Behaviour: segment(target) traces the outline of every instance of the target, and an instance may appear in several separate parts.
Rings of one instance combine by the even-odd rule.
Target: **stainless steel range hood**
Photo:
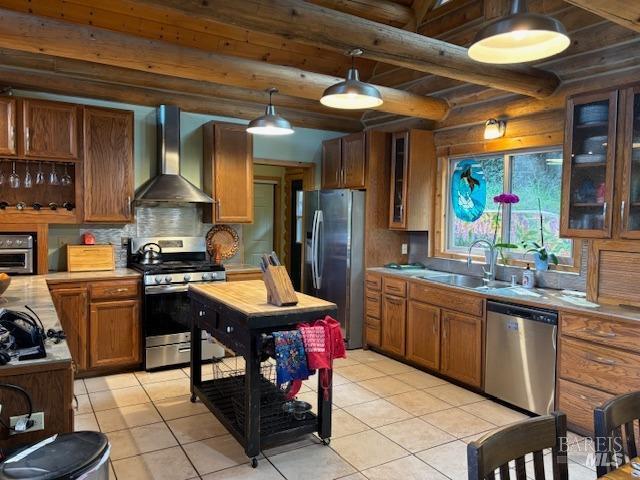
[[[213,199],[180,175],[180,107],[169,105],[161,105],[157,111],[158,175],[151,179],[138,189],[135,200],[137,203],[146,204],[169,203],[213,203]]]

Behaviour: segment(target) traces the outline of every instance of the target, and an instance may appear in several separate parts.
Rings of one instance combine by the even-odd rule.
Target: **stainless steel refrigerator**
[[[305,237],[303,282],[302,286],[305,293],[333,302],[338,306],[338,318],[349,349],[362,347],[364,288],[364,238],[365,216],[365,193],[360,191],[344,190],[325,190],[304,192],[304,215]]]

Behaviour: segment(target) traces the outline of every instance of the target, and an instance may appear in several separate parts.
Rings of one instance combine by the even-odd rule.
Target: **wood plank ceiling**
[[[567,93],[583,90],[598,79],[617,74],[632,78],[640,68],[640,35],[628,23],[637,17],[611,22],[607,3],[576,0],[529,0],[529,10],[549,14],[561,20],[570,32],[573,44],[564,54],[533,66],[509,67],[478,66],[466,58],[466,48],[483,25],[507,12],[509,0],[452,0],[434,9],[435,0],[248,0],[234,4],[220,0],[197,1],[157,0],[49,0],[40,3],[27,0],[0,0],[0,85],[78,95],[146,105],[174,103],[189,111],[251,119],[263,111],[268,86],[277,86],[282,92],[274,99],[279,109],[295,126],[347,131],[411,124],[440,129],[481,123],[489,117],[542,112],[559,108]],[[362,78],[381,87],[386,102],[378,111],[358,112],[327,109],[317,101],[324,88],[344,75],[351,62],[343,51],[356,46],[365,48],[365,57],[356,60]],[[602,4],[603,13],[579,4]]]

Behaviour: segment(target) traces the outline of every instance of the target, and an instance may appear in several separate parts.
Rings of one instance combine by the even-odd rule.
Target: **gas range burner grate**
[[[204,261],[200,262],[188,261],[166,261],[159,264],[151,265],[145,265],[137,263],[131,263],[131,267],[147,274],[170,273],[197,272],[223,271],[225,270],[223,265]]]

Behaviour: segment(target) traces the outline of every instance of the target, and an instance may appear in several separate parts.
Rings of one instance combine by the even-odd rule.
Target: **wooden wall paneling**
[[[34,412],[43,411],[45,416],[45,430],[43,430],[9,437],[7,430],[0,425],[0,449],[11,449],[38,442],[55,434],[72,432],[74,423],[73,406],[73,372],[70,363],[47,365],[48,370],[12,369],[8,371],[0,371],[0,383],[8,383],[22,387],[31,395]],[[10,416],[28,413],[28,406],[23,396],[17,392],[1,389],[2,409],[0,415],[4,423],[8,424]]]
[[[637,32],[640,32],[640,5],[633,0],[567,0],[568,2],[585,9],[593,13]]]
[[[402,27],[413,20],[414,15],[412,9],[398,3],[388,0],[310,0],[311,3],[359,17],[364,18],[381,23],[392,25],[398,27]]]
[[[366,135],[367,149],[366,149],[368,169],[367,174],[367,190],[365,198],[365,268],[381,266],[389,262],[406,263],[409,258],[401,253],[401,247],[403,243],[408,243],[408,233],[401,231],[393,231],[388,229],[388,219],[390,187],[390,134],[377,131],[368,131]]]

